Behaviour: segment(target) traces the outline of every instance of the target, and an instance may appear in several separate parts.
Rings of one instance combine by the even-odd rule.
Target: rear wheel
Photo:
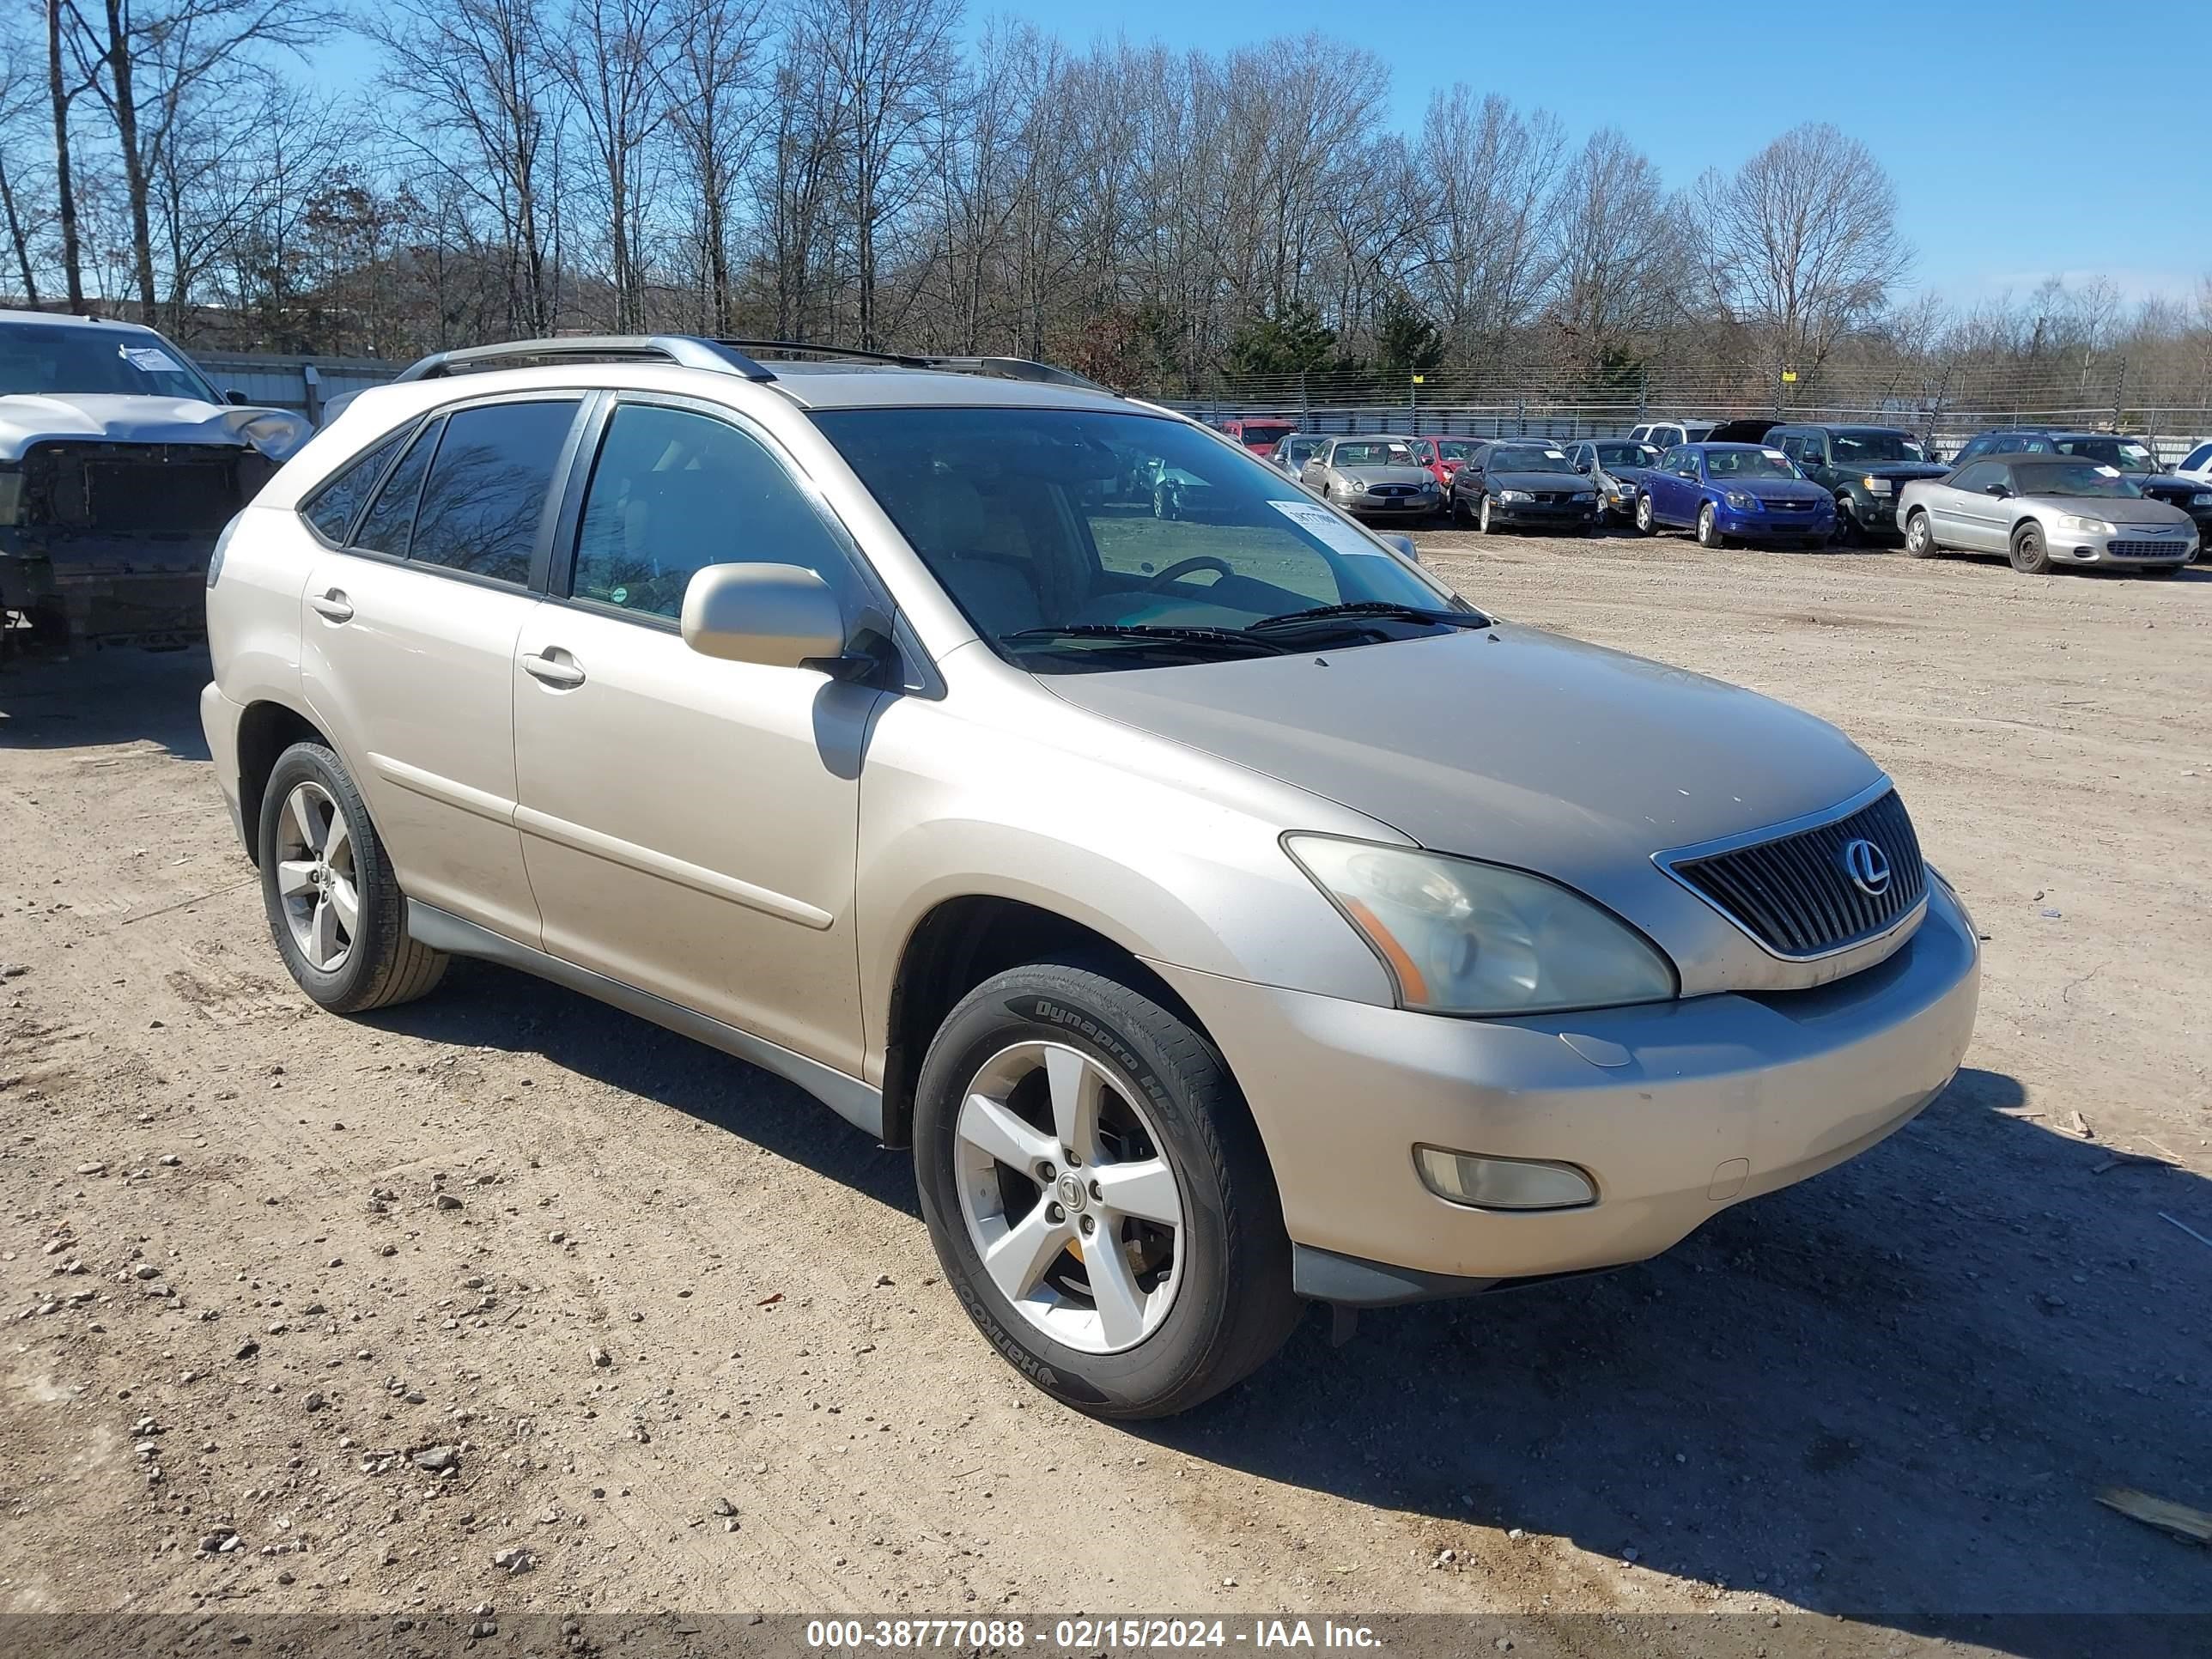
[[[2010,561],[2014,569],[2023,574],[2048,574],[2052,567],[2040,525],[2030,522],[2021,525],[2014,532],[2010,545]]]
[[[1905,528],[1905,548],[1909,556],[1917,558],[1935,557],[1941,550],[1936,544],[1929,515],[1924,510],[1916,508],[1909,514]]]
[[[1076,960],[1034,963],[994,977],[962,1000],[933,1041],[917,1087],[915,1150],[921,1208],[949,1285],[992,1345],[1044,1392],[1080,1410],[1105,1418],[1152,1418],[1185,1410],[1239,1381],[1273,1355],[1300,1316],[1275,1188],[1256,1130],[1222,1058],[1200,1033],[1107,964]]]
[[[361,796],[337,754],[320,744],[301,742],[284,750],[270,772],[263,798],[258,836],[264,905],[273,939],[295,981],[319,1005],[332,1012],[356,1013],[410,1000],[434,988],[447,970],[447,956],[414,941],[406,930],[405,901]]]
[[[1650,535],[1656,532],[1656,520],[1650,498],[1645,495],[1639,494],[1636,501],[1633,514],[1634,527],[1639,534]]]

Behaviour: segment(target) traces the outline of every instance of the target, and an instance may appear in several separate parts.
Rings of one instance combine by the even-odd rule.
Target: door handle
[[[583,684],[586,677],[582,668],[563,653],[558,655],[553,654],[560,649],[555,647],[545,654],[524,653],[520,660],[524,670],[542,683],[556,689],[571,689]]]
[[[326,620],[339,623],[348,622],[356,612],[342,590],[333,588],[324,594],[312,597],[309,602],[312,607]]]

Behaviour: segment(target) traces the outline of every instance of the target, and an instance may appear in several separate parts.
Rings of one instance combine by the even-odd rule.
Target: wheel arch
[[[994,893],[972,892],[940,899],[919,918],[903,941],[888,988],[882,1100],[884,1144],[896,1148],[911,1145],[915,1085],[929,1043],[954,1007],[978,984],[1012,968],[1043,959],[1091,959],[1176,1015],[1211,1043],[1214,1041],[1190,1006],[1127,945],[1075,917],[1031,902]]]
[[[240,820],[249,857],[258,867],[260,857],[258,827],[267,781],[279,757],[295,743],[312,742],[334,748],[329,738],[310,718],[284,702],[266,699],[250,703],[240,719],[238,736],[239,798]]]

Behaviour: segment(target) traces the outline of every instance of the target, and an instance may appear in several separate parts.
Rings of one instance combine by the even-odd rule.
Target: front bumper
[[[1833,535],[1835,521],[1832,513],[1779,513],[1771,510],[1740,512],[1723,505],[1715,507],[1717,527],[1722,534],[1745,541],[1824,544]]]
[[[1352,497],[1333,495],[1329,497],[1331,503],[1358,518],[1395,519],[1431,516],[1443,509],[1443,499],[1441,494],[1432,492],[1420,496],[1375,499],[1364,496]]]
[[[1492,520],[1495,523],[1536,527],[1580,528],[1598,521],[1600,509],[1595,498],[1574,503],[1560,504],[1509,502],[1495,495],[1490,498]]]
[[[1306,1250],[1403,1269],[1410,1278],[1495,1280],[1586,1271],[1639,1261],[1668,1249],[1724,1206],[1794,1183],[1856,1154],[1911,1120],[1954,1076],[1972,1034],[1980,967],[1975,936],[1946,890],[1932,881],[1927,916],[1913,937],[1885,963],[1815,990],[1756,996],[1719,994],[1644,1006],[1509,1020],[1455,1019],[1346,1001],[1154,964],[1204,1022],[1243,1087],[1270,1155],[1290,1237]],[[1592,1176],[1599,1199],[1580,1208],[1519,1212],[1476,1210],[1436,1197],[1415,1173],[1414,1146],[1575,1164]]]
[[[83,640],[123,637],[196,638],[204,634],[205,573],[215,538],[191,536],[140,538],[46,532],[32,526],[0,528],[0,607],[62,618],[71,639]]]
[[[2086,538],[2052,532],[2046,539],[2048,550],[2054,561],[2125,568],[2171,567],[2188,564],[2197,556],[2199,543],[2195,536],[2148,538],[2124,534],[2109,538]]]

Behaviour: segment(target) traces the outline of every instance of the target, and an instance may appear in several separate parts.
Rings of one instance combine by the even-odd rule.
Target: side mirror
[[[1418,564],[1420,561],[1417,548],[1410,537],[1395,534],[1383,538],[1387,544],[1400,551],[1410,561]]]
[[[781,564],[726,564],[705,567],[694,574],[687,586],[681,613],[680,634],[690,649],[716,659],[780,667],[822,665],[843,655],[847,641],[846,623],[836,595],[818,574],[801,567]]]
[[[243,391],[235,387],[225,388],[222,395],[227,404],[236,406],[246,406],[250,400]]]
[[[2002,483],[1994,483],[1984,487],[1983,493],[1986,495],[1998,499],[2004,499],[2009,497],[2012,492],[2008,486]]]

